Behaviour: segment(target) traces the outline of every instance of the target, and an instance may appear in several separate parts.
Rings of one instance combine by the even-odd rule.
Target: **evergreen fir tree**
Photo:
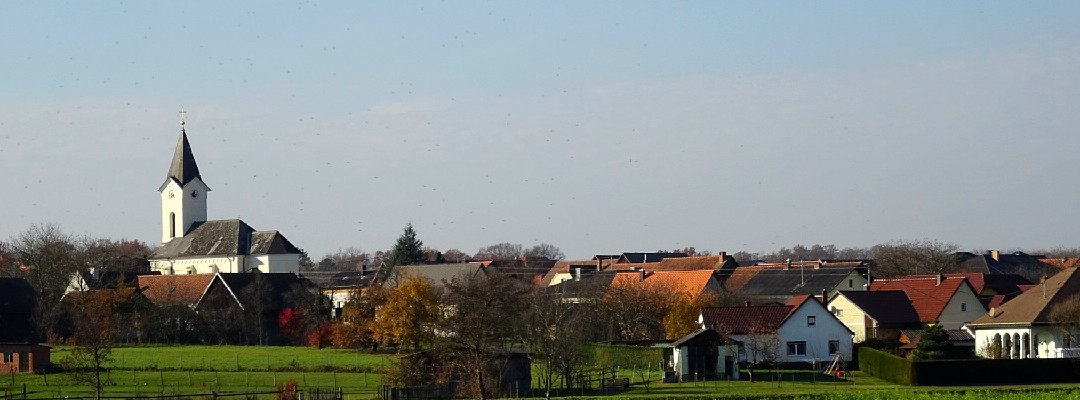
[[[941,325],[932,325],[925,328],[922,333],[915,355],[916,359],[924,360],[929,359],[946,359],[950,357],[952,353],[952,345],[949,340],[948,333],[943,329]]]
[[[398,239],[385,262],[386,267],[391,267],[399,265],[411,265],[421,263],[424,259],[424,253],[422,249],[423,243],[416,238],[416,233],[410,222],[404,229],[401,235]]]

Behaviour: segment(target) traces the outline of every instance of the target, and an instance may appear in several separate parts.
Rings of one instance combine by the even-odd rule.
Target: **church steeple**
[[[210,190],[203,181],[186,134],[184,116],[185,112],[181,110],[181,131],[165,181],[158,189],[161,196],[162,208],[162,244],[166,243],[178,237],[183,237],[197,223],[207,221],[207,194]]]
[[[201,178],[197,164],[191,150],[189,142],[182,121],[181,124],[181,134],[175,149],[171,164],[168,173],[168,177],[176,180],[182,187],[195,178]]]

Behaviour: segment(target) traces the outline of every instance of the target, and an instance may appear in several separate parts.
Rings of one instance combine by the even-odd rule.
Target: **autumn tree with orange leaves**
[[[384,304],[375,312],[374,321],[371,327],[372,339],[385,346],[409,345],[415,349],[421,348],[424,343],[431,343],[434,333],[434,326],[439,317],[439,299],[438,294],[431,282],[424,278],[413,276],[406,276],[397,287],[390,288],[386,291]]]
[[[704,292],[695,297],[682,292],[672,301],[668,312],[664,317],[662,322],[665,334],[668,339],[677,339],[694,332],[701,328],[698,321],[703,308],[708,307],[715,306],[717,302],[717,296],[707,292]]]

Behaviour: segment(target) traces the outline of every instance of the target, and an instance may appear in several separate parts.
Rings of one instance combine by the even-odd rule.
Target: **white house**
[[[702,310],[699,320],[702,328],[712,329],[741,343],[739,360],[748,362],[809,363],[827,363],[839,354],[842,360],[851,360],[854,333],[840,321],[815,298],[809,295],[794,296],[785,304],[736,307],[709,307]]]
[[[158,189],[161,198],[162,246],[149,257],[152,270],[167,274],[192,274],[239,273],[257,270],[263,272],[299,272],[299,260],[302,252],[277,231],[257,231],[240,219],[220,220],[207,220],[207,199],[210,188],[204,183],[190,146],[182,120],[181,133],[165,180]]]
[[[1080,357],[1080,337],[1075,329],[1067,329],[1055,321],[1051,313],[1055,306],[1067,301],[1074,301],[1080,294],[1080,274],[1076,274],[1078,268],[1069,268],[1058,273],[999,307],[991,309],[989,313],[967,324],[964,329],[972,333],[975,338],[976,353],[980,356],[988,358],[1065,358]]]

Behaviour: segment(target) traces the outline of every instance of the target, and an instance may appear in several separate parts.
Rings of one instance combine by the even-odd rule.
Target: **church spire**
[[[186,133],[184,115],[187,113],[181,109],[180,116],[181,135],[176,147],[168,173],[168,177],[176,180],[182,187],[193,179],[196,178],[202,179],[196,162],[191,150]]]

